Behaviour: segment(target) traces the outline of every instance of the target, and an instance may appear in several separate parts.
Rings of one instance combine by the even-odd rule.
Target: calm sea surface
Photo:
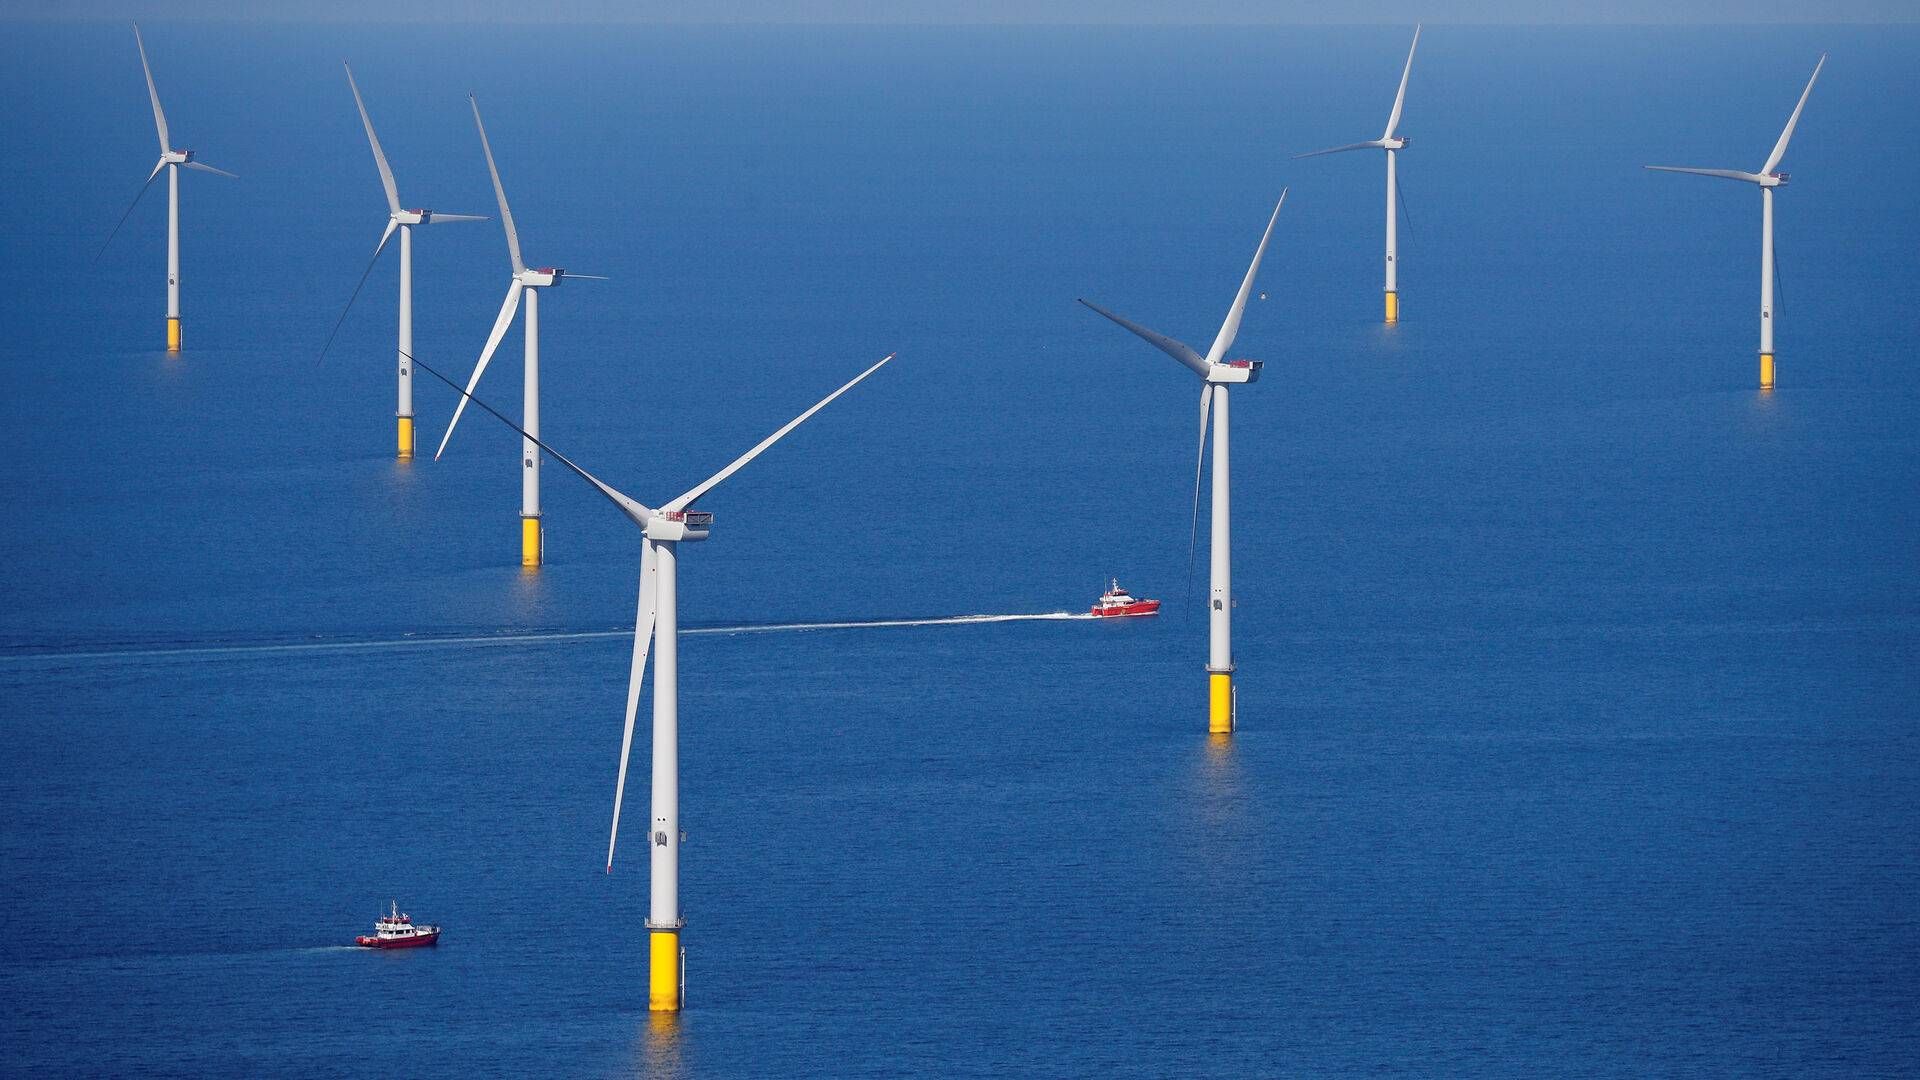
[[[1868,1075],[1911,1071],[1920,1047],[1920,398],[1913,325],[1920,33],[1912,29],[1428,29],[1408,93],[1400,326],[1378,325],[1383,170],[1375,154],[1289,161],[1291,153],[1377,135],[1406,49],[1406,30],[807,30],[248,27],[153,22],[144,29],[176,143],[243,177],[184,176],[185,358],[164,356],[164,187],[156,185],[97,263],[90,261],[155,155],[132,35],[122,25],[10,25],[0,44],[10,168],[0,248],[13,272],[0,344],[0,1073],[229,1075]],[[1167,603],[1161,618],[688,634],[680,657],[688,1011],[663,1027],[646,1014],[646,865],[636,847],[602,873],[638,554],[635,530],[569,475],[547,468],[547,568],[518,570],[518,438],[471,412],[443,460],[392,461],[394,262],[382,262],[324,364],[315,355],[383,226],[383,200],[338,61],[352,60],[409,206],[495,213],[463,94],[479,94],[529,261],[612,278],[554,289],[542,303],[544,432],[641,500],[669,499],[885,352],[901,358],[704,501],[717,527],[681,559],[682,625],[703,628],[1082,610],[1108,574]],[[1180,367],[1072,302],[1083,295],[1204,348],[1282,186],[1293,186],[1235,353],[1268,365],[1233,404],[1241,732],[1226,744],[1204,736],[1204,628],[1186,572],[1197,387]],[[422,230],[415,248],[419,355],[465,375],[507,283],[494,222]],[[1643,162],[1757,168],[1821,50],[1833,52],[1788,155],[1779,203],[1779,390],[1756,392],[1759,199],[1749,188],[1642,172]],[[387,956],[344,948],[391,898],[448,930],[439,949]],[[517,413],[518,330],[481,385]],[[420,385],[420,442],[438,442],[452,394]]]

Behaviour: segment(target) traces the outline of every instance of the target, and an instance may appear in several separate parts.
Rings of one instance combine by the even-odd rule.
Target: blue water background
[[[163,355],[164,187],[91,259],[155,154],[131,33],[114,25],[10,25],[0,44],[11,168],[0,245],[15,273],[0,341],[0,810],[0,1072],[21,1073],[532,1075],[1860,1075],[1905,1073],[1920,1056],[1920,742],[1920,417],[1911,308],[1920,34],[1910,28],[1429,28],[1407,103],[1401,325],[1380,326],[1381,162],[1371,153],[1291,162],[1290,153],[1378,135],[1407,44],[1404,29],[791,29],[247,26],[153,22],[144,29],[177,144],[243,177],[184,176],[185,357]],[[410,207],[494,213],[464,94],[479,94],[529,260],[611,277],[554,289],[541,306],[545,434],[643,501],[674,496],[881,354],[901,358],[708,498],[714,540],[683,552],[684,626],[1078,610],[1109,574],[1168,603],[1160,619],[687,636],[680,659],[688,1012],[664,1027],[646,1015],[646,864],[637,846],[601,873],[628,645],[620,636],[422,645],[431,638],[617,630],[631,619],[638,547],[630,524],[549,464],[546,568],[519,571],[517,438],[471,413],[442,461],[393,462],[392,260],[379,266],[326,363],[314,357],[383,225],[378,185],[338,62],[351,58]],[[1205,633],[1186,575],[1197,387],[1180,367],[1071,301],[1084,295],[1205,348],[1282,185],[1293,187],[1235,353],[1265,360],[1265,378],[1234,396],[1239,735],[1204,736]],[[467,373],[507,281],[498,223],[425,228],[416,241],[416,345],[426,362]],[[1643,162],[1758,168],[1820,51],[1830,49],[1779,194],[1779,390],[1755,391],[1759,205],[1751,188],[1642,172]],[[386,956],[340,948],[392,897],[449,931],[436,951]],[[517,413],[517,329],[482,390]],[[419,441],[437,443],[452,394],[422,380]]]

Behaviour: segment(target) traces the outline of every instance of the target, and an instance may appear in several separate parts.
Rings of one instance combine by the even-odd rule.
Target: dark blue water
[[[97,265],[88,262],[154,155],[135,51],[123,26],[13,26],[0,44],[12,170],[0,234],[14,277],[0,352],[0,552],[0,1070],[11,1073],[776,1074],[1891,1074],[1920,1059],[1920,726],[1920,414],[1908,286],[1920,225],[1911,124],[1920,38],[1912,29],[1429,29],[1408,96],[1402,324],[1378,326],[1381,177],[1376,157],[1287,158],[1377,132],[1405,51],[1404,30],[802,30],[248,27],[154,23],[145,29],[176,141],[243,179],[184,178],[186,357],[163,356],[164,199],[151,192]],[[1168,602],[1162,618],[1118,626],[1071,620],[686,636],[680,661],[689,1010],[664,1027],[646,1015],[645,864],[602,869],[628,642],[638,548],[631,526],[556,468],[546,482],[548,567],[519,572],[517,438],[470,414],[444,461],[392,462],[392,262],[381,265],[326,364],[313,359],[383,222],[379,189],[337,61],[352,58],[409,206],[493,213],[463,93],[479,93],[529,259],[613,278],[555,289],[542,304],[545,432],[643,501],[671,498],[886,351],[901,358],[708,498],[714,538],[683,555],[686,627],[1057,611],[1087,604],[1106,574]],[[1083,294],[1204,347],[1281,185],[1294,185],[1235,354],[1265,359],[1266,378],[1234,399],[1240,733],[1224,745],[1204,736],[1204,629],[1189,599],[1185,548],[1196,390],[1185,371],[1072,302]],[[506,286],[505,248],[492,224],[422,230],[416,250],[418,350],[464,375]],[[1642,173],[1642,162],[1756,168],[1823,49],[1833,53],[1784,166],[1778,391],[1754,388],[1759,201],[1744,187]],[[342,948],[391,897],[449,930],[438,950],[379,956]],[[518,330],[482,386],[506,406],[518,399]],[[420,441],[437,443],[452,395],[422,383]]]

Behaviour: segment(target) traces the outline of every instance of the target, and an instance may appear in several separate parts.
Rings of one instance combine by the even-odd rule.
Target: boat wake
[[[1090,620],[1095,617],[1088,613],[1061,612],[1021,614],[984,614],[912,619],[767,624],[724,627],[682,628],[680,634],[730,634],[845,629],[962,625],[1031,621]],[[630,630],[621,632],[630,636]]]
[[[50,650],[0,655],[0,667],[85,661],[196,658],[320,652],[341,652],[516,645],[627,638],[633,634],[630,627],[610,630],[505,632],[490,634],[444,635],[410,634],[395,638],[140,647],[62,651]],[[954,626],[1036,621],[1094,620],[1091,614],[1060,611],[1045,613],[978,614],[924,618],[748,624],[706,627],[681,627],[680,635],[727,635],[882,628]]]

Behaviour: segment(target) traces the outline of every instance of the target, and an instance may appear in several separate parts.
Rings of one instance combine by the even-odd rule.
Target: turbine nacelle
[[[1242,359],[1212,364],[1205,377],[1206,383],[1214,385],[1251,383],[1257,381],[1263,361]]]
[[[193,161],[196,151],[189,149],[182,150],[178,149],[168,149],[163,151],[161,158],[162,164],[183,164]]]
[[[565,269],[547,267],[549,268],[525,268],[516,272],[514,276],[515,280],[525,287],[533,288],[557,286],[565,274]]]
[[[390,215],[391,220],[397,225],[409,226],[426,224],[430,222],[434,212],[427,209],[403,209],[393,211]]]
[[[1763,186],[1772,187],[1785,186],[1789,181],[1789,174],[1784,172],[1776,172],[1774,173],[1765,174],[1767,178],[1772,183],[1763,183]]]
[[[644,525],[645,535],[651,540],[663,542],[677,542],[700,541],[708,538],[713,516],[710,512],[691,510],[661,510],[653,513]]]
[[[1396,136],[1383,139],[1379,143],[1385,150],[1400,150],[1405,148],[1410,144],[1411,140],[1404,136]]]

